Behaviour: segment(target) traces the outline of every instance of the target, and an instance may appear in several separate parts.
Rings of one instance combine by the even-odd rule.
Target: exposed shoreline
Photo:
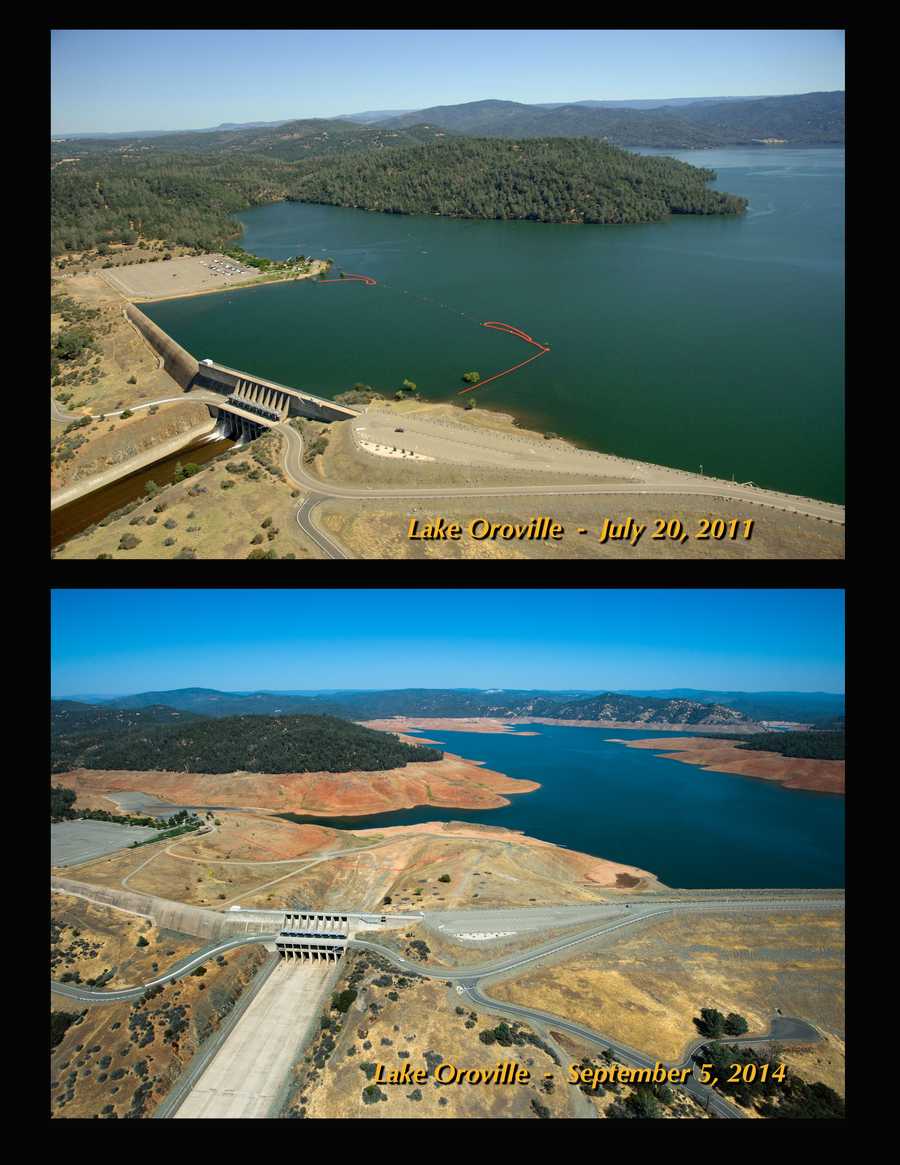
[[[420,807],[429,808],[473,810],[500,808],[510,805],[508,795],[530,793],[541,787],[538,782],[514,778],[484,767],[484,762],[470,760],[447,752],[441,761],[415,762],[391,770],[357,771],[341,773],[248,773],[208,774],[165,771],[97,770],[79,769],[51,775],[51,782],[74,789],[80,797],[83,793],[112,795],[117,791],[144,792],[172,804],[199,805],[208,804],[278,813],[288,812],[311,817],[343,817],[364,816]]]
[[[761,727],[753,721],[738,726],[649,722],[638,722],[564,719],[547,717],[407,717],[399,716],[357,722],[364,726],[377,730],[398,733],[408,732],[413,729],[494,733],[508,733],[518,724],[538,724],[609,729],[652,731],[695,732],[699,730],[725,735],[742,734],[761,731]],[[535,736],[538,732],[515,732],[519,736]],[[422,738],[414,738],[416,743],[422,743]]]
[[[653,749],[659,757],[697,766],[703,769],[778,783],[784,788],[843,796],[845,792],[845,761],[789,757],[774,752],[740,749],[735,744],[696,737],[673,740],[662,738],[620,742],[631,748]]]

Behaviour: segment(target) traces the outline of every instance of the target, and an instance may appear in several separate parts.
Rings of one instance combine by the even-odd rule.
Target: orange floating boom
[[[458,396],[481,388],[492,381],[516,371],[550,351],[549,346],[543,345],[525,332],[511,325],[498,321],[484,321],[481,326],[516,336],[539,350],[536,354],[506,369],[463,389],[458,391]]]

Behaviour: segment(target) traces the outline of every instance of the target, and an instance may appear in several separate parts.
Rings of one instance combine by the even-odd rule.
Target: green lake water
[[[667,886],[685,888],[832,888],[844,886],[844,797],[786,789],[772,782],[714,772],[610,741],[684,736],[676,733],[537,725],[518,725],[513,733],[491,734],[431,730],[416,734],[438,742],[448,751],[475,760],[512,777],[540,782],[540,790],[510,796],[510,806],[489,810],[439,809],[427,807],[349,818],[291,818],[339,828],[376,828],[439,821],[465,821],[500,826],[571,849],[650,870]],[[539,736],[519,735],[533,729]]]
[[[337,271],[370,274],[379,284],[297,282],[142,305],[148,315],[194,354],[330,397],[360,380],[391,394],[407,376],[428,399],[450,400],[462,386],[461,373],[475,369],[485,378],[537,352],[513,336],[479,326],[488,319],[511,324],[551,347],[549,354],[472,394],[479,404],[513,413],[524,423],[600,450],[834,501],[843,501],[843,150],[770,148],[674,152],[678,158],[717,170],[714,186],[750,198],[748,213],[740,217],[674,216],[663,223],[627,226],[574,226],[402,216],[292,203],[256,208],[239,216],[246,230],[241,245],[263,257],[283,258],[300,253],[333,259]]]

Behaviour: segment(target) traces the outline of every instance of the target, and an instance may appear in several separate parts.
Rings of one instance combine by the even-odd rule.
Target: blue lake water
[[[513,795],[509,807],[478,811],[426,807],[352,818],[302,818],[338,828],[373,828],[438,821],[465,821],[501,826],[575,850],[637,866],[655,873],[665,885],[685,888],[840,887],[844,885],[844,797],[785,789],[775,783],[709,771],[610,741],[609,737],[629,740],[680,736],[684,734],[523,724],[515,733],[493,734],[429,731],[417,734],[439,742],[447,750],[517,778],[541,782],[537,792]],[[538,736],[517,735],[524,730],[538,731]]]
[[[550,353],[475,393],[478,403],[512,413],[526,424],[604,451],[775,488],[836,501],[843,500],[843,149],[755,148],[674,152],[681,160],[716,171],[715,187],[749,198],[748,212],[738,217],[676,215],[662,222],[627,226],[577,226],[381,214],[329,206],[280,203],[242,212],[243,245],[260,256],[281,259],[298,254],[333,258],[335,269],[371,275],[378,285],[294,282],[142,305],[142,310],[193,353],[329,397],[362,381],[390,395],[407,376],[427,399],[457,401],[465,370],[491,375],[536,353],[518,338],[479,326],[490,319],[513,324],[552,348]]]

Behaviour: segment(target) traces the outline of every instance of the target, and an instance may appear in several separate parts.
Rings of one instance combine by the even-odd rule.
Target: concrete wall
[[[162,359],[165,370],[183,389],[187,390],[196,376],[199,368],[198,361],[152,321],[134,304],[129,303],[126,308],[126,316],[137,328]]]
[[[51,877],[51,888],[64,893],[70,893],[85,899],[151,918],[157,926],[208,939],[228,938],[243,933],[266,933],[268,929],[277,930],[277,926],[269,927],[264,924],[248,924],[247,920],[199,907],[184,904],[128,890],[94,885],[60,877]]]

